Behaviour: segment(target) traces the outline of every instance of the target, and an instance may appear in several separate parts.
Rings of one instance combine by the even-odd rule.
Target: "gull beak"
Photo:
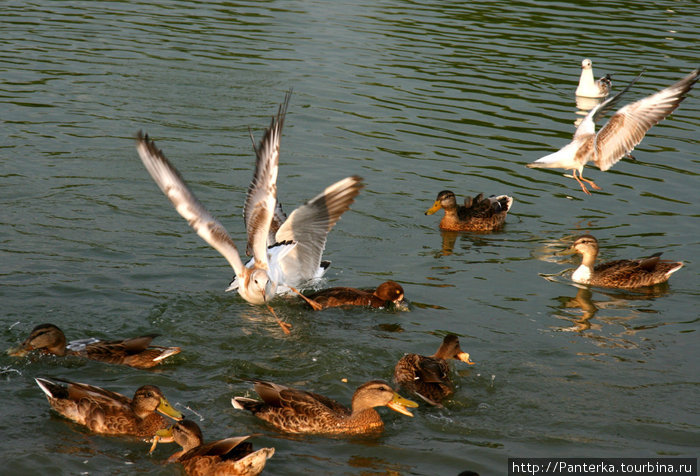
[[[431,215],[438,211],[441,207],[441,204],[439,200],[436,200],[431,208],[426,211],[425,214],[426,215]]]
[[[413,417],[413,414],[407,410],[407,407],[412,408],[416,408],[419,406],[416,402],[406,399],[398,394],[395,391],[392,399],[386,406],[395,411],[408,416]]]
[[[465,352],[461,352],[457,354],[457,358],[461,361],[466,363],[470,365],[474,365],[476,363],[470,360],[470,354]]]
[[[161,398],[160,403],[157,408],[157,411],[178,421],[183,419],[183,415],[180,412],[173,408],[165,398]]]

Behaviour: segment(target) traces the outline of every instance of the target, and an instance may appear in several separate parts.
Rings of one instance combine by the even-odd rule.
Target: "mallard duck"
[[[180,347],[150,346],[151,341],[158,335],[154,334],[118,341],[104,341],[97,339],[85,339],[73,341],[67,344],[65,336],[61,329],[52,324],[43,324],[35,327],[31,332],[28,338],[18,347],[7,351],[12,356],[23,356],[31,351],[35,350],[60,356],[72,355],[113,364],[121,364],[139,368],[149,368],[162,363],[164,359],[180,352]]]
[[[602,98],[607,96],[610,92],[612,83],[610,74],[607,74],[596,81],[594,78],[591,60],[586,58],[582,62],[581,67],[582,69],[578,86],[575,93],[578,96],[593,98]]]
[[[381,284],[374,290],[366,290],[348,287],[334,287],[314,292],[305,296],[306,302],[310,304],[314,310],[320,310],[333,307],[350,306],[361,306],[377,308],[381,308],[394,307],[400,310],[406,310],[408,306],[404,296],[404,292],[401,285],[393,281],[388,281]]]
[[[600,264],[594,266],[599,249],[597,239],[591,235],[582,235],[576,239],[568,253],[579,253],[583,257],[581,265],[575,270],[572,276],[572,280],[578,283],[604,287],[621,288],[634,288],[653,285],[665,282],[670,278],[671,274],[677,271],[683,266],[681,262],[660,259],[661,251],[647,258],[631,260],[618,260]]]
[[[578,125],[572,141],[558,151],[526,165],[531,168],[553,168],[572,169],[574,178],[586,194],[591,195],[584,182],[597,190],[601,189],[595,183],[582,177],[582,171],[587,162],[592,161],[602,171],[606,171],[625,156],[630,154],[634,147],[640,143],[650,128],[671,114],[679,105],[698,79],[700,69],[697,69],[678,82],[654,94],[620,108],[599,131],[595,133],[595,122],[614,106],[639,78],[641,74],[630,83],[624,90],[593,108]]]
[[[337,402],[319,394],[295,389],[266,381],[256,381],[254,387],[257,394],[261,397],[263,401],[242,397],[233,397],[232,402],[233,408],[251,411],[257,417],[266,421],[278,429],[290,433],[309,433],[355,435],[381,432],[384,426],[380,416],[374,407],[386,406],[393,410],[408,416],[414,416],[405,407],[416,408],[417,404],[400,396],[385,382],[379,380],[372,380],[358,387],[352,398],[352,409],[347,408]]]
[[[440,209],[444,209],[445,213],[440,222],[440,229],[451,231],[465,231],[486,232],[496,230],[504,224],[507,214],[510,210],[514,199],[508,195],[493,196],[484,198],[482,193],[474,197],[467,197],[462,205],[457,205],[455,194],[447,189],[439,193],[432,207],[425,212],[426,215],[431,215]]]
[[[439,405],[442,400],[453,393],[450,371],[447,359],[455,359],[472,365],[469,354],[461,350],[458,338],[455,334],[447,334],[436,353],[431,356],[424,356],[416,354],[407,354],[399,360],[394,369],[394,382],[398,385],[403,386],[406,390],[416,394],[432,405]]]
[[[45,378],[35,378],[36,382],[45,394],[52,408],[65,417],[97,433],[116,435],[133,435],[143,437],[153,437],[158,430],[167,428],[169,422],[155,411],[177,420],[182,419],[182,414],[172,407],[158,387],[151,385],[146,385],[137,389],[132,400],[118,393],[90,385],[54,378],[65,385],[57,383]]]
[[[232,239],[221,223],[207,211],[190,190],[179,173],[150,139],[139,131],[137,138],[137,151],[143,163],[155,182],[172,203],[179,214],[183,216],[198,235],[225,257],[236,274],[226,291],[237,290],[241,297],[252,304],[264,304],[278,294],[291,292],[306,281],[322,276],[330,263],[321,260],[328,234],[344,212],[348,210],[363,186],[361,177],[348,177],[335,183],[286,217],[276,198],[281,133],[291,92],[289,91],[258,146],[254,148],[256,155],[255,171],[245,200],[244,217],[247,233],[247,253],[254,256],[245,266]]]
[[[159,430],[154,438],[150,453],[154,451],[159,441],[166,442],[174,441],[181,446],[182,450],[175,453],[166,461],[170,463],[177,462],[182,464],[187,474],[191,476],[220,475],[241,476],[254,476],[261,473],[267,461],[275,452],[274,448],[264,448],[254,451],[251,443],[246,441],[251,436],[234,437],[203,444],[202,432],[197,424],[190,420],[181,420],[168,429]]]

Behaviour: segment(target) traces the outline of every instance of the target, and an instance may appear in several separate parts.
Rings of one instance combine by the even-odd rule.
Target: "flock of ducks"
[[[277,198],[280,140],[291,93],[289,90],[258,145],[252,140],[256,156],[255,172],[245,199],[244,218],[247,233],[246,254],[252,257],[245,265],[233,240],[221,223],[198,201],[176,169],[146,134],[137,133],[137,153],[154,181],[198,235],[225,257],[235,273],[227,291],[235,290],[249,304],[266,305],[286,334],[292,327],[278,318],[269,303],[278,295],[296,295],[300,303],[316,310],[342,306],[406,309],[403,287],[390,280],[371,290],[337,287],[304,294],[298,289],[324,275],[330,263],[321,259],[328,234],[364,187],[361,177],[349,176],[331,185],[287,216]],[[160,388],[148,384],[137,389],[132,398],[96,386],[59,379],[35,378],[54,411],[96,433],[111,435],[131,435],[152,441],[151,453],[158,443],[174,442],[183,447],[166,461],[180,463],[189,475],[217,474],[252,475],[260,474],[275,448],[254,449],[247,435],[205,443],[200,428],[170,405]],[[235,409],[245,410],[283,432],[296,434],[363,435],[381,433],[384,423],[375,408],[385,406],[408,417],[419,404],[400,396],[388,382],[373,379],[356,388],[349,408],[323,395],[262,380],[253,380],[253,388],[259,399],[237,396],[231,402]],[[580,175],[589,160],[605,171],[635,148],[650,128],[673,112],[698,80],[698,69],[671,86],[619,109],[596,134],[594,123],[613,107],[639,78],[635,78],[623,91],[593,107],[575,131],[573,142],[527,166],[570,169],[584,192],[590,194],[584,183],[597,190],[598,186]],[[85,339],[68,343],[62,331],[53,324],[37,325],[22,344],[8,353],[20,357],[34,350],[63,357],[67,355],[146,369],[159,364],[180,352],[180,348],[150,345],[155,335],[110,341]],[[663,283],[684,264],[660,259],[660,253],[638,260],[621,260],[595,265],[599,242],[589,234],[575,240],[569,252],[583,255],[582,263],[572,275],[573,282],[604,287],[633,288]],[[461,350],[457,335],[448,334],[434,355],[405,354],[394,367],[394,383],[426,403],[437,406],[453,392],[448,360],[456,360],[472,365],[469,354]],[[468,197],[459,205],[453,191],[441,191],[426,216],[444,209],[441,230],[487,232],[502,228],[514,199],[505,195]],[[609,94],[612,84],[609,74],[595,82],[590,59],[584,59],[577,95],[603,99]]]

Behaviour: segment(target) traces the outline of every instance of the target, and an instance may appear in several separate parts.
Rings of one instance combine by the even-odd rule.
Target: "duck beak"
[[[398,394],[395,391],[392,399],[386,406],[395,411],[408,416],[413,417],[412,413],[408,411],[406,407],[412,408],[416,408],[419,406],[416,402],[406,399]]]
[[[172,426],[166,429],[158,430],[153,438],[152,445],[149,451],[149,455],[155,450],[158,443],[159,442],[167,443],[174,442],[173,433],[173,428]]]
[[[157,411],[178,421],[183,419],[183,415],[180,412],[173,408],[165,398],[161,398],[160,403],[157,408]]]
[[[457,358],[461,361],[466,363],[470,365],[474,365],[476,363],[472,361],[471,362],[469,353],[463,352],[461,352],[457,354]]]
[[[562,256],[573,255],[577,253],[577,252],[573,245],[572,246],[562,251],[561,251],[554,254]]]
[[[431,215],[438,211],[441,207],[441,204],[439,200],[436,200],[431,208],[426,211],[425,214],[426,215]]]
[[[404,298],[401,298],[401,299],[394,302],[394,303],[396,310],[401,311],[410,311],[409,302],[409,301]]]
[[[27,347],[23,345],[20,346],[8,349],[7,352],[8,355],[16,357],[23,357],[29,353],[32,349]]]

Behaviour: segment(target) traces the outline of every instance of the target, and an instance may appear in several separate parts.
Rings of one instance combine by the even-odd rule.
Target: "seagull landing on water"
[[[247,265],[243,264],[233,240],[221,223],[208,212],[189,189],[179,173],[149,137],[139,132],[137,136],[137,152],[155,182],[199,236],[224,256],[234,270],[235,278],[228,290],[236,289],[243,299],[253,304],[266,304],[277,294],[288,292],[308,280],[322,275],[329,263],[321,261],[327,235],[344,212],[348,209],[363,186],[361,177],[348,177],[326,188],[322,193],[298,208],[286,219],[277,201],[276,193],[281,133],[290,96],[290,90],[258,146],[254,148],[257,156],[255,172],[247,194],[244,211],[247,234],[247,250],[254,255]]]
[[[610,92],[612,83],[610,74],[607,74],[596,81],[593,74],[592,63],[590,59],[584,59],[581,66],[582,70],[578,86],[575,92],[576,96],[594,98],[605,98]]]
[[[623,157],[629,154],[642,140],[649,129],[672,113],[679,105],[696,82],[700,73],[700,69],[696,69],[678,82],[658,92],[619,109],[599,131],[595,133],[595,122],[614,106],[639,78],[641,73],[621,92],[592,109],[586,116],[578,127],[571,142],[558,151],[541,158],[526,166],[532,168],[553,168],[572,169],[574,177],[586,194],[590,195],[583,181],[595,189],[601,189],[595,183],[582,177],[582,171],[587,162],[592,161],[602,171],[608,170]]]

